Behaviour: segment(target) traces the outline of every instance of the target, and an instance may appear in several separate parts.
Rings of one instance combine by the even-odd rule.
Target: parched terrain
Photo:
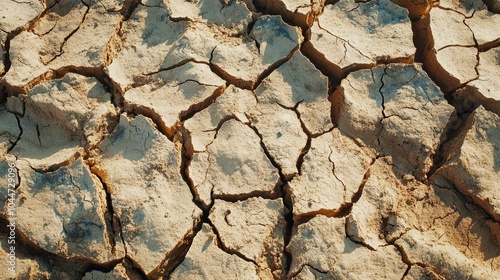
[[[13,279],[362,279],[500,279],[500,1],[496,0],[338,0],[0,0],[0,202],[4,208],[0,218],[0,274]],[[15,188],[7,186],[14,173]],[[15,270],[8,261],[15,254]],[[15,235],[14,251],[8,240]],[[15,219],[15,229],[7,227]]]

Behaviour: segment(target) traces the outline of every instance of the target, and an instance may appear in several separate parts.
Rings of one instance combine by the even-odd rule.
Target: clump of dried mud
[[[498,0],[420,0],[331,1],[327,0],[108,0],[28,1],[0,0],[0,202],[5,207],[1,217],[0,273],[14,279],[500,279],[500,5]],[[13,251],[7,238],[15,234],[15,270],[8,261]],[[14,165],[15,189],[8,188]],[[16,217],[13,233],[7,226]]]

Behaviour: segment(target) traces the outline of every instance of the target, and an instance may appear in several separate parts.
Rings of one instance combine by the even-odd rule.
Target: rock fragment
[[[188,186],[181,177],[180,170],[180,154],[175,145],[159,132],[149,120],[141,116],[129,119],[125,115],[121,115],[119,124],[108,138],[101,143],[99,149],[103,152],[96,160],[96,165],[93,169],[101,178],[105,184],[111,197],[114,212],[121,225],[121,234],[129,257],[135,261],[147,275],[164,263],[171,261],[167,256],[182,242],[184,237],[192,233],[194,225],[200,220],[201,210],[192,203],[192,197]]]
[[[369,70],[361,70],[350,74],[333,95],[334,103],[334,114],[340,130],[353,138],[360,138],[369,146],[377,149],[384,155],[392,155],[395,160],[394,164],[407,173],[413,174],[418,178],[424,178],[432,165],[432,156],[436,151],[442,139],[448,123],[455,115],[453,107],[447,103],[438,87],[430,80],[425,72],[417,65],[391,64],[386,67],[379,66]],[[408,155],[402,159],[401,154]]]
[[[388,0],[369,1],[365,3],[357,3],[346,0],[341,0],[335,4],[326,6],[323,13],[311,28],[311,39],[304,46],[304,51],[309,54],[324,71],[332,72],[338,82],[350,72],[364,67],[373,66],[378,62],[400,62],[411,63],[416,49],[413,45],[411,23],[406,9],[400,7]]]
[[[174,271],[170,276],[172,280],[181,279],[215,279],[260,279],[258,269],[253,262],[246,261],[233,254],[227,253],[220,249],[217,238],[212,229],[204,223],[201,231],[196,235],[189,251],[184,260]]]
[[[225,248],[242,255],[256,263],[260,269],[260,275],[275,279],[279,278],[283,275],[284,271],[283,255],[284,249],[283,243],[285,226],[284,207],[281,199],[272,200],[268,200],[261,198],[249,198],[249,199],[232,203],[217,199],[211,209],[209,218],[220,236],[220,240]]]
[[[500,179],[500,117],[497,115],[484,109],[483,107],[479,107],[469,117],[467,127],[470,128],[465,130],[449,145],[452,147],[451,152],[446,163],[437,173],[449,179],[456,187],[461,192],[467,196],[471,197],[473,201],[479,205],[497,221],[500,221],[500,198],[496,184]]]

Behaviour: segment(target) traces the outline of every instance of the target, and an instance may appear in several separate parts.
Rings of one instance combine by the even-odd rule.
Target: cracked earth
[[[0,216],[0,271],[12,279],[424,279],[500,279],[500,2],[496,0],[373,0],[363,1],[341,0],[0,0],[0,201],[5,209]],[[8,271],[8,167],[15,163],[16,255],[17,261],[15,274]]]

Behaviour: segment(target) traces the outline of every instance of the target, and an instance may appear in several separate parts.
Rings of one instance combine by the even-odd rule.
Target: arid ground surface
[[[0,278],[22,279],[500,279],[500,0],[477,0],[371,0],[363,1],[295,0],[0,0],[0,203],[4,206],[0,219]]]

